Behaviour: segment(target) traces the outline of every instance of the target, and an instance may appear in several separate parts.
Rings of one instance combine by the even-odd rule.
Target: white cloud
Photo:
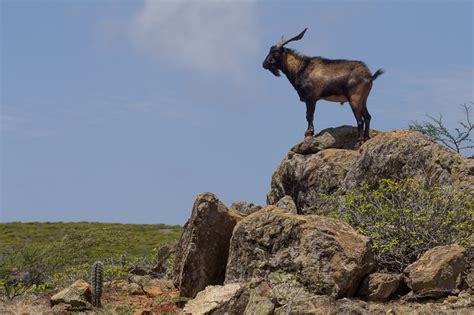
[[[249,57],[255,56],[258,51],[259,34],[257,24],[254,3],[247,1],[187,1],[181,0],[172,2],[157,0],[145,0],[143,8],[132,18],[129,27],[129,32],[132,42],[136,48],[161,62],[174,62],[188,70],[209,74],[233,74],[240,77],[242,69]]]

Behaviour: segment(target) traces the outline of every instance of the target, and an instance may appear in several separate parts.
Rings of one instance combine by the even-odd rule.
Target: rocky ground
[[[472,249],[470,245],[447,244],[430,249],[400,272],[385,272],[377,270],[378,262],[371,249],[371,240],[343,221],[321,215],[320,195],[331,193],[341,188],[349,189],[365,183],[372,184],[383,178],[413,178],[426,187],[439,183],[464,192],[474,191],[474,159],[467,159],[413,131],[372,132],[372,138],[361,145],[357,143],[355,128],[344,126],[324,130],[314,137],[309,137],[291,149],[273,175],[265,207],[238,201],[228,208],[212,192],[197,196],[189,219],[176,249],[172,280],[154,279],[146,275],[133,275],[125,282],[107,284],[100,309],[90,308],[90,286],[81,280],[55,296],[38,301],[38,313],[62,312],[75,306],[90,313],[149,314],[176,313],[197,314],[474,314],[474,269],[471,265]],[[64,300],[74,294],[77,301]],[[16,313],[15,305],[8,305],[12,313]]]

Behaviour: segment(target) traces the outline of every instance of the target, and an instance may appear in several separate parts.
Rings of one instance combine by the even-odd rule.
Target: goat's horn
[[[301,39],[304,35],[308,28],[305,28],[302,32],[295,36],[287,40],[284,40],[283,35],[280,41],[277,45],[277,47],[282,47],[286,45],[288,43],[292,41],[296,41]]]

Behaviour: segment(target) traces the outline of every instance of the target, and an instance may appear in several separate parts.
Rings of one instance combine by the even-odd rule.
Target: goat
[[[362,61],[344,60],[332,60],[321,57],[310,57],[302,55],[291,49],[283,47],[290,42],[300,40],[308,29],[306,27],[301,33],[287,40],[282,37],[280,42],[271,48],[263,63],[263,68],[269,71],[276,76],[280,76],[280,70],[284,73],[297,92],[301,101],[306,103],[306,117],[308,124],[305,137],[314,135],[314,127],[313,122],[316,103],[319,99],[340,103],[349,102],[357,123],[359,141],[369,140],[369,133],[371,116],[367,109],[367,99],[371,90],[373,81],[379,76],[384,73],[384,69],[379,69],[372,75],[367,66]]]

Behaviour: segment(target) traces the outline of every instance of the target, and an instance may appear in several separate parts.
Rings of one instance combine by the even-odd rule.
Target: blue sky
[[[291,146],[301,140],[306,128],[305,108],[285,77],[276,78],[260,66],[270,46],[278,41],[281,35],[292,36],[309,27],[303,40],[288,45],[307,55],[364,60],[372,71],[382,67],[387,71],[374,84],[368,103],[374,128],[382,130],[405,128],[412,119],[425,120],[425,113],[442,114],[451,127],[462,117],[459,105],[473,100],[473,1],[467,1],[199,1],[9,1],[1,0],[1,221],[88,221],[183,224],[190,214],[195,195],[205,191],[212,191],[228,205],[235,199],[264,204],[273,171]],[[322,101],[316,106],[315,129],[356,123],[349,107]]]

